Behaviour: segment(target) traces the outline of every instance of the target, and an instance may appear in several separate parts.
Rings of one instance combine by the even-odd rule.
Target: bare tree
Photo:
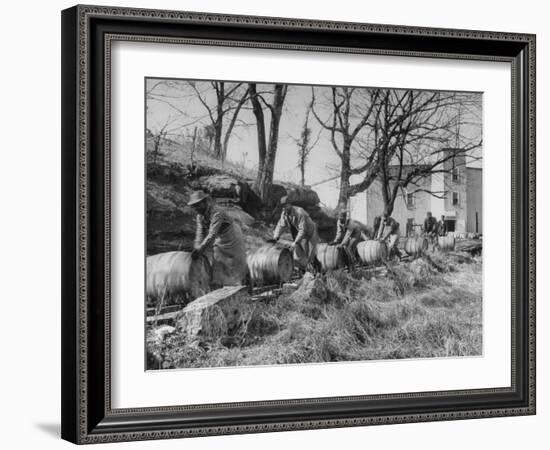
[[[213,150],[214,156],[224,162],[227,156],[228,144],[240,111],[248,97],[248,89],[241,89],[244,87],[243,83],[227,83],[222,81],[202,82],[189,81],[188,83],[194,91],[197,98],[204,108],[211,123],[213,138],[214,149]],[[214,102],[209,101],[211,91],[214,95]],[[226,117],[228,120],[226,124]]]
[[[195,98],[195,93],[186,82],[178,80],[149,80],[146,91],[147,104],[146,107],[148,113],[147,120],[147,126],[151,134],[159,134],[156,132],[164,127],[163,140],[168,138],[176,140],[184,136],[183,131],[204,121],[204,116],[200,117],[196,117],[190,114],[188,108],[181,106],[187,104]],[[167,107],[166,115],[149,115],[150,102],[154,102]]]
[[[146,93],[147,99],[167,105],[181,123],[180,129],[200,123],[204,128],[205,134],[209,142],[209,151],[213,153],[215,157],[225,161],[227,154],[229,141],[234,129],[240,111],[247,99],[247,90],[245,84],[213,81],[209,82],[203,81],[160,80],[149,83]],[[186,105],[195,101],[197,99],[205,114],[198,114]]]
[[[320,132],[312,143],[311,140],[312,129],[309,125],[309,120],[312,108],[313,108],[313,101],[307,107],[303,126],[299,139],[293,138],[298,147],[298,166],[301,176],[301,185],[305,187],[305,169],[311,152],[318,142],[320,137]]]
[[[377,164],[376,177],[380,183],[385,213],[392,214],[397,195],[409,187],[410,193],[426,191],[435,196],[443,196],[445,192],[434,192],[424,187],[423,180],[435,173],[446,173],[456,166],[455,162],[476,158],[473,152],[481,146],[482,142],[480,129],[468,134],[459,132],[475,112],[480,109],[479,97],[473,94],[450,92],[434,92],[384,89],[379,91],[378,97],[369,99],[369,107],[373,107],[373,113],[368,125],[370,131],[361,145],[369,148],[369,158],[374,158]],[[467,115],[461,112],[465,107],[474,112]]]
[[[375,179],[377,170],[375,153],[362,150],[363,158],[360,159],[360,164],[356,166],[352,165],[353,152],[361,150],[357,143],[361,134],[365,129],[373,113],[374,103],[360,101],[360,97],[368,96],[370,100],[376,100],[379,94],[377,89],[371,89],[347,87],[331,87],[328,95],[324,97],[323,107],[329,111],[328,117],[322,118],[320,113],[315,109],[316,99],[316,88],[312,86],[312,113],[321,126],[330,133],[330,139],[333,149],[340,159],[341,163],[340,170],[340,189],[338,203],[338,208],[345,208],[350,197],[368,188]],[[363,180],[354,186],[350,184],[351,175],[365,174]]]
[[[214,126],[212,124],[208,124],[204,126],[204,135],[208,142],[208,152],[212,153],[212,145],[214,141],[215,135],[216,134]]]
[[[151,158],[151,163],[155,165],[158,164],[158,159],[161,154],[160,148],[161,142],[165,139],[166,135],[165,126],[158,133],[154,133],[149,129],[147,129],[148,139],[152,140],[153,147],[150,152]]]
[[[254,190],[264,203],[267,203],[273,181],[273,175],[278,144],[280,122],[284,103],[288,88],[288,86],[283,84],[275,84],[271,90],[267,92],[259,92],[258,87],[256,83],[248,83],[248,90],[249,96],[252,106],[252,110],[256,120],[257,137],[259,158],[258,159],[258,171],[254,186]],[[267,136],[264,111],[263,107],[270,111],[269,132]]]
[[[175,130],[180,128],[174,125],[175,120],[172,116],[168,116],[163,123],[149,124],[146,130],[146,137],[148,142],[152,143],[152,147],[150,151],[148,145],[148,160],[153,164],[158,164],[160,158],[163,154],[161,149],[167,140],[168,136],[175,135]]]

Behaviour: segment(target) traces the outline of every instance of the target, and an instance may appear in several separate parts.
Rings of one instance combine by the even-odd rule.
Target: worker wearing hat
[[[195,191],[191,195],[187,205],[193,208],[196,213],[196,231],[194,249],[191,254],[193,259],[197,259],[200,255],[205,254],[211,262],[212,268],[212,283],[214,287],[241,284],[245,279],[247,267],[244,240],[240,226],[212,201],[209,195],[201,191]]]
[[[448,231],[448,227],[446,222],[445,220],[445,216],[443,215],[441,215],[441,217],[440,221],[437,222],[437,235],[440,236],[446,236]]]
[[[357,244],[362,241],[369,240],[372,235],[372,231],[367,226],[356,220],[349,219],[346,210],[342,209],[339,214],[338,217],[336,229],[336,235],[333,241],[328,245],[337,245],[342,248],[346,249],[346,250],[352,259],[356,259],[356,252]]]
[[[294,259],[299,267],[305,270],[309,264],[315,265],[316,250],[319,239],[316,225],[305,210],[297,206],[292,205],[287,196],[283,196],[280,201],[282,209],[281,215],[274,232],[274,237],[270,242],[276,242],[280,237],[284,230],[290,231],[293,241],[291,248],[293,251]]]
[[[437,219],[432,215],[431,211],[426,212],[426,217],[424,221],[423,227],[423,231],[424,235],[431,239],[433,239],[437,234]]]
[[[399,228],[399,224],[388,212],[384,212],[381,217],[378,229],[376,233],[376,239],[386,243],[388,250],[390,254],[392,253],[399,257],[402,256],[400,251],[398,247],[400,232]]]

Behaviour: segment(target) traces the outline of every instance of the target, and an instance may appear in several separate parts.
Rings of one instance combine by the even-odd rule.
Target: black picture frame
[[[62,12],[62,438],[77,443],[89,443],[352,426],[535,414],[535,36],[530,34],[425,28],[400,26],[135,9],[78,5]],[[510,387],[478,390],[289,400],[228,404],[144,408],[121,410],[112,409],[110,398],[110,180],[110,45],[115,39],[164,43],[191,42],[218,45],[392,55],[510,62],[512,67],[512,342],[512,383]]]

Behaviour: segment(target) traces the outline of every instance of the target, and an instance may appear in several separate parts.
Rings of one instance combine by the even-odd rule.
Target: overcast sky
[[[154,133],[168,123],[167,129],[177,141],[178,134],[190,135],[196,125],[201,127],[210,123],[206,108],[199,100],[196,93],[185,80],[173,80],[147,79],[146,84],[147,127]],[[308,106],[311,102],[312,86],[289,85],[280,124],[279,142],[274,175],[275,180],[299,182],[298,153],[296,141],[300,136]],[[312,134],[312,141],[318,140],[310,155],[306,170],[306,184],[311,185],[337,175],[340,161],[332,146],[329,133],[323,129],[314,117],[310,115],[309,124]],[[257,138],[255,120],[248,101],[239,114],[239,121],[231,136],[228,147],[227,159],[234,162],[244,162],[247,167],[254,168],[258,162]],[[462,113],[470,124],[462,127],[461,134],[477,138],[481,132],[481,110],[476,110],[472,114]],[[332,207],[337,203],[338,184],[336,180],[315,187],[324,203]],[[315,87],[316,109],[321,118],[328,117],[330,111],[323,107],[323,99],[330,91],[328,87]],[[196,82],[195,85],[208,105],[215,105],[214,93],[209,82]],[[273,85],[258,85],[258,90],[268,90]],[[265,109],[267,133],[269,130],[269,113]],[[235,84],[229,83],[225,88],[231,88]],[[481,151],[477,151],[477,156],[481,156]]]

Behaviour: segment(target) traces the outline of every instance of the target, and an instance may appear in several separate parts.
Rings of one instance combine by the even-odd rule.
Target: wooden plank
[[[181,305],[169,305],[162,308],[161,310],[157,312],[157,309],[153,307],[151,308],[147,308],[146,311],[146,315],[149,316],[159,315],[171,312],[178,311],[182,310],[184,305],[179,304]]]
[[[175,321],[178,315],[181,311],[181,309],[179,310],[170,312],[162,314],[149,316],[145,319],[148,324],[171,324],[175,323]]]

